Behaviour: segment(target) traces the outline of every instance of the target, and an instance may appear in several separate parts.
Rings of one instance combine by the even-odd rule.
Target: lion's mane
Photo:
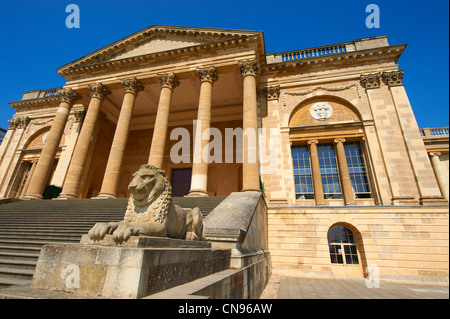
[[[163,189],[160,195],[152,201],[147,203],[144,208],[144,212],[139,212],[137,211],[133,194],[131,194],[128,203],[127,209],[125,214],[124,221],[128,223],[137,223],[156,222],[163,223],[166,221],[172,202],[172,188],[168,178],[164,171],[152,165],[142,165],[137,173],[141,174],[146,171],[150,170],[155,171],[158,179],[163,179]],[[149,196],[150,192],[146,195]]]

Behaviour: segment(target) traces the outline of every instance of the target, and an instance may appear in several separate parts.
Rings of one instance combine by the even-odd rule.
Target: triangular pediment
[[[132,45],[128,50],[123,50],[123,52],[117,54],[112,57],[108,60],[112,61],[127,58],[145,55],[160,52],[173,50],[183,48],[204,44],[204,43],[196,41],[188,41],[184,39],[164,39],[156,38],[150,40],[147,42]]]
[[[235,39],[245,37],[262,35],[262,31],[248,31],[221,29],[186,27],[158,26],[151,26],[91,53],[79,59],[60,67],[57,71],[61,73],[69,69],[82,67],[91,65],[152,54],[162,52],[174,50]]]

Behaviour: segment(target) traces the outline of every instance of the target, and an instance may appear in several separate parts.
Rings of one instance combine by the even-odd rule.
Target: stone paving
[[[365,279],[357,278],[314,279],[308,278],[286,277],[281,277],[278,298],[281,299],[449,299],[449,286],[443,286],[380,282],[380,287],[367,288]]]

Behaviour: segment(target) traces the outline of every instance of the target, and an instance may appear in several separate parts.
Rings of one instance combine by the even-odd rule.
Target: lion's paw
[[[132,236],[136,236],[140,233],[139,229],[136,228],[125,224],[120,224],[116,230],[114,231],[113,236],[114,241],[118,243],[125,242]]]
[[[97,223],[89,230],[88,234],[90,239],[94,241],[99,241],[103,240],[106,234],[112,234],[117,227],[118,227],[118,223],[114,222],[109,222],[111,223]]]

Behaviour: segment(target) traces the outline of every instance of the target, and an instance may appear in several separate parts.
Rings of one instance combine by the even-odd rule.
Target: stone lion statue
[[[106,234],[113,234],[113,239],[117,242],[123,242],[128,240],[130,236],[136,236],[141,235],[163,237],[192,240],[204,240],[203,232],[204,228],[202,215],[198,207],[192,209],[180,207],[172,203],[172,187],[164,171],[152,165],[142,165],[138,171],[133,174],[133,178],[128,187],[131,194],[129,200],[124,220],[120,222],[98,223],[89,231],[89,236],[91,240],[98,241],[103,239]]]

